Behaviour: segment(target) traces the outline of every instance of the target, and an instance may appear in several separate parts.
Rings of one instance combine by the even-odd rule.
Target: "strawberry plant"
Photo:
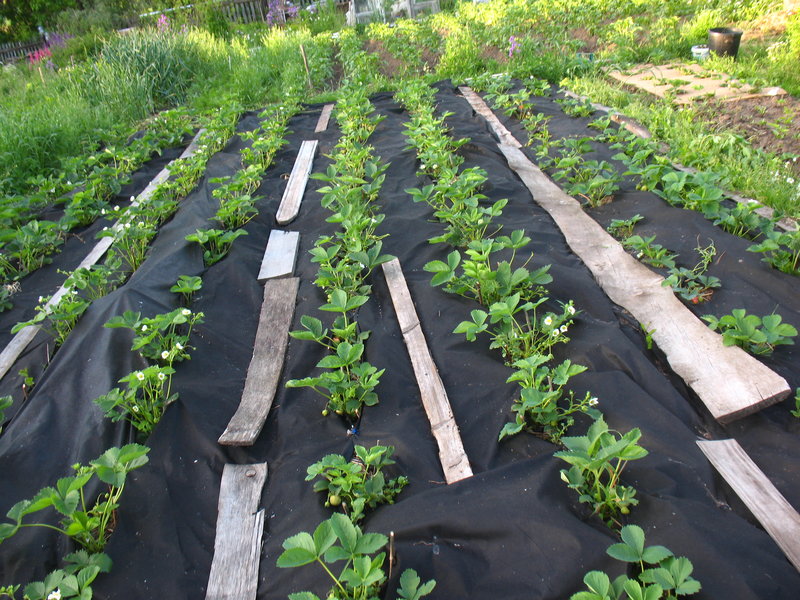
[[[649,453],[637,443],[641,437],[639,429],[635,428],[624,434],[620,434],[610,429],[601,416],[589,428],[586,436],[564,437],[560,440],[567,449],[555,453],[554,456],[570,464],[570,469],[561,469],[561,478],[572,489],[578,492],[580,502],[589,504],[593,515],[597,515],[609,526],[620,525],[616,518],[617,513],[628,514],[631,506],[638,504],[635,488],[621,484],[620,475],[629,461],[643,458]]]
[[[762,253],[764,261],[783,272],[795,275],[800,275],[800,231],[784,232],[772,231],[763,242],[749,247],[747,251]]]
[[[639,214],[637,214],[628,219],[613,219],[607,228],[607,231],[616,238],[621,239],[627,238],[633,235],[633,230],[636,224],[645,219]]]
[[[397,496],[408,483],[408,478],[401,476],[387,480],[382,472],[383,468],[395,464],[391,457],[394,451],[394,446],[374,446],[370,449],[356,444],[354,451],[356,455],[349,462],[342,455],[334,454],[328,455],[318,462],[308,467],[306,481],[310,481],[318,478],[313,487],[315,492],[323,492],[327,495],[325,505],[342,510],[353,523],[357,523],[364,517],[366,510],[371,510],[383,503],[392,504]]]
[[[170,289],[171,292],[178,293],[182,295],[184,301],[187,306],[191,303],[192,298],[195,292],[199,291],[202,287],[202,279],[197,276],[181,275],[175,284]]]
[[[90,600],[93,596],[91,585],[100,573],[108,573],[112,565],[111,559],[104,553],[89,554],[82,549],[66,556],[64,560],[67,564],[63,568],[54,570],[47,575],[43,581],[31,583],[25,586],[21,600]],[[0,598],[8,598],[12,600],[16,600],[20,585],[0,586]]]
[[[671,550],[663,546],[645,546],[645,534],[639,526],[627,525],[620,530],[622,542],[611,545],[606,551],[609,556],[623,562],[633,565],[636,570],[636,577],[630,578],[624,574],[611,581],[607,574],[599,571],[590,571],[583,580],[589,591],[581,591],[571,596],[570,600],[644,600],[675,599],[679,596],[693,595],[701,590],[701,583],[692,577],[693,565],[688,558],[674,556]]]
[[[758,355],[770,355],[778,345],[794,345],[793,338],[798,335],[797,329],[789,323],[783,323],[781,315],[773,314],[762,317],[746,314],[745,309],[734,309],[731,314],[725,315],[719,318],[713,315],[706,315],[702,317],[713,331],[719,331],[723,338],[723,345],[728,346],[737,345],[749,352]]]
[[[387,580],[383,567],[386,556],[383,552],[375,555],[388,541],[385,535],[374,533],[364,533],[343,514],[334,514],[331,518],[321,523],[312,534],[301,532],[283,541],[284,551],[276,561],[279,568],[293,568],[315,563],[321,566],[332,581],[333,585],[326,597],[330,600],[378,600],[381,596],[380,590]],[[420,587],[420,580],[415,571],[408,569],[401,575],[400,597],[409,600],[417,600],[430,593],[435,585],[433,579]],[[290,600],[320,600],[318,596],[308,591],[290,594]],[[334,563],[345,561],[338,575],[334,572]]]
[[[102,552],[114,525],[114,518],[129,472],[146,464],[149,448],[136,444],[129,444],[120,448],[112,447],[87,465],[74,465],[75,475],[59,479],[55,487],[42,488],[31,500],[23,500],[11,507],[6,516],[12,522],[0,524],[0,543],[17,533],[22,527],[43,527],[57,531],[71,538],[91,553]],[[46,523],[23,523],[26,517],[51,507],[62,516],[60,527]],[[108,491],[101,494],[93,504],[87,502],[85,486],[95,478],[109,486]]]
[[[653,243],[656,237],[655,235],[645,238],[638,235],[633,235],[622,240],[622,244],[625,248],[633,251],[636,258],[646,263],[658,268],[674,268],[675,264],[674,260],[676,256],[660,245]]]
[[[499,440],[519,433],[524,430],[539,434],[549,441],[558,444],[568,428],[574,424],[574,413],[585,413],[597,420],[602,415],[595,407],[599,401],[587,391],[583,398],[576,397],[573,391],[564,389],[570,378],[585,371],[586,367],[575,364],[568,360],[554,367],[549,367],[545,364],[552,359],[552,355],[533,354],[514,363],[515,373],[508,378],[507,382],[517,382],[521,388],[521,395],[513,401],[512,411],[515,415],[515,421],[506,424],[500,432]]]
[[[77,290],[73,288],[68,290],[56,303],[50,304],[51,297],[40,297],[40,301],[36,308],[36,314],[32,320],[17,323],[11,330],[12,334],[30,326],[41,326],[53,337],[56,348],[61,347],[81,316],[89,306],[90,301],[78,295]]]
[[[233,242],[239,237],[247,234],[246,230],[240,229],[233,231],[226,231],[215,229],[199,229],[193,234],[189,234],[184,238],[188,241],[197,243],[202,247],[203,253],[203,262],[206,267],[210,266],[223,259],[228,253]]]

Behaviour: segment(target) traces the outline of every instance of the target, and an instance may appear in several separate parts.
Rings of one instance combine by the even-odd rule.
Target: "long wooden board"
[[[273,229],[270,234],[257,279],[261,281],[274,278],[287,277],[293,275],[299,244],[300,233]]]
[[[611,300],[628,311],[652,333],[653,339],[665,354],[671,367],[697,394],[714,417],[721,422],[729,422],[780,401],[790,393],[790,387],[786,381],[740,348],[724,346],[720,335],[712,331],[679,301],[669,287],[662,286],[663,278],[650,270],[626,252],[624,248],[598,224],[582,210],[580,203],[565,193],[528,159],[519,148],[500,143],[499,147],[509,164],[529,189],[534,200],[550,214],[572,250],[584,263]],[[475,93],[465,97],[480,115],[491,110]]]
[[[0,380],[5,376],[22,353],[35,337],[39,330],[39,326],[29,326],[20,330],[0,353]],[[113,243],[113,237],[105,237],[100,239],[76,269],[87,268],[96,264],[105,254]],[[163,168],[131,204],[132,208],[148,200],[159,185],[169,178],[169,165]],[[45,306],[45,310],[48,314],[53,308],[69,290],[63,284],[53,295]],[[206,129],[201,129],[179,158],[187,158],[196,152],[199,140]],[[118,222],[111,228],[117,232],[121,229],[122,224]]]
[[[255,341],[253,354],[249,367],[239,407],[217,442],[223,445],[246,446],[252,445],[261,431],[273,402],[278,385],[288,343],[288,333],[292,323],[299,283],[299,278],[269,279],[265,285],[263,302]]]
[[[431,429],[439,448],[439,455],[447,484],[472,476],[472,472],[449,401],[447,394],[429,349],[423,332],[398,259],[396,258],[382,265],[399,323],[410,357],[420,391],[422,402],[431,425]]]
[[[745,452],[735,439],[713,441],[698,440],[697,444],[706,456],[782,550],[793,565],[800,571],[800,515]]]
[[[299,212],[302,199],[312,167],[314,155],[318,144],[318,140],[304,140],[302,144],[288,181],[286,188],[276,215],[276,219],[279,224],[284,225],[294,220]]]
[[[332,104],[326,104],[323,108],[316,126],[314,132],[319,133],[327,130],[330,118],[334,105]]]
[[[257,510],[267,475],[267,463],[242,465],[225,464],[223,472],[218,507],[214,552],[205,600],[255,600],[258,586],[258,573],[264,524],[264,509]]]

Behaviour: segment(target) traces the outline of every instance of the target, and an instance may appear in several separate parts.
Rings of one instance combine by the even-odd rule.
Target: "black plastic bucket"
[[[715,53],[720,56],[727,56],[736,58],[738,51],[742,34],[742,30],[727,28],[711,28],[708,34],[708,44],[710,51]]]

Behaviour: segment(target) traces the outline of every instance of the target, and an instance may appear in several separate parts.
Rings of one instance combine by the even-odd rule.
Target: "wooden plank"
[[[288,224],[297,216],[305,189],[312,167],[314,155],[318,144],[317,140],[307,140],[302,142],[300,149],[280,205],[276,215],[277,222],[282,225]]]
[[[800,515],[777,489],[746,453],[735,439],[713,441],[698,440],[697,444],[709,460],[732,488],[781,549],[796,569],[800,570]]]
[[[789,395],[790,389],[786,381],[740,348],[724,346],[720,335],[712,331],[679,301],[670,288],[662,286],[663,278],[632,257],[612,236],[584,212],[579,202],[566,194],[527,158],[519,148],[500,143],[498,146],[512,168],[527,186],[536,202],[546,210],[555,221],[573,252],[582,260],[611,300],[631,313],[640,323],[653,332],[652,337],[665,354],[671,367],[696,393],[717,420],[726,423],[778,402]],[[489,109],[481,99],[475,96],[480,105],[478,112]]]
[[[299,278],[269,279],[265,285],[263,302],[255,341],[253,354],[249,367],[239,407],[218,441],[221,445],[247,446],[252,445],[260,433],[272,405],[279,381],[288,342],[288,333],[292,323],[299,283]]]
[[[300,233],[296,232],[285,231],[273,229],[270,234],[268,242],[262,261],[257,280],[262,281],[273,278],[287,277],[293,275],[299,245]]]
[[[258,573],[264,524],[264,509],[258,509],[267,474],[267,463],[240,465],[226,464],[224,467],[218,504],[218,513],[213,557],[206,594],[206,600],[256,600],[258,584]]]
[[[410,357],[420,391],[422,402],[431,425],[431,431],[438,444],[440,460],[448,485],[473,475],[444,386],[430,352],[423,332],[398,259],[395,258],[382,266],[399,323]]]
[[[326,104],[323,108],[320,115],[319,119],[315,128],[315,133],[323,132],[327,129],[332,111],[334,106],[333,104]]]
[[[462,86],[458,89],[477,113],[485,119],[495,133],[500,139],[502,143],[518,148],[522,146],[505,127],[496,116],[476,93],[470,88],[466,86]]]
[[[0,380],[5,376],[22,353],[32,341],[39,330],[39,326],[28,326],[19,331],[0,353]],[[87,268],[95,265],[102,258],[113,243],[113,238],[105,237],[100,239],[76,269]],[[136,206],[150,198],[157,186],[169,177],[168,165],[157,175],[130,205]],[[48,314],[52,309],[69,290],[66,286],[62,285],[53,295],[44,307]],[[185,158],[196,152],[199,140],[206,129],[201,129],[187,148],[182,153],[180,158]],[[118,221],[112,228],[118,232],[122,226]]]
[[[612,71],[609,76],[624,84],[636,87],[661,98],[671,98],[673,103],[687,105],[692,104],[697,101],[704,101],[711,97],[720,101],[734,101],[743,99],[786,95],[786,91],[778,87],[767,87],[758,89],[748,84],[722,73],[709,71],[697,64],[676,64],[669,65],[657,65],[647,64],[639,65],[630,72]]]

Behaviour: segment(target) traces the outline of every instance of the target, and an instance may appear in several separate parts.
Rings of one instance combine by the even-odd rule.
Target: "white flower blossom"
[[[119,211],[120,209],[121,208],[117,205],[115,206],[114,207],[114,211]]]
[[[184,308],[181,312],[181,313],[183,316],[187,316],[191,315],[191,310],[187,308]]]
[[[575,315],[576,311],[574,307],[571,305],[570,304],[567,308],[568,313],[571,315]]]
[[[60,589],[57,588],[57,589],[53,591],[47,596],[47,600],[61,600],[62,596]]]
[[[558,329],[554,329],[552,332],[552,335],[554,338],[559,336],[560,332]]]
[[[169,352],[165,350],[161,354],[161,358],[165,360],[168,359],[169,355]]]
[[[143,228],[145,225],[143,221],[139,221],[137,225],[138,227]]]
[[[132,407],[132,411],[136,413],[138,413],[140,409],[139,409],[138,405],[133,405]]]
[[[591,397],[588,401],[589,406],[596,406],[598,403],[599,402],[597,397]]]
[[[141,326],[141,330],[142,332],[146,332],[148,328],[149,327],[145,324]]]
[[[568,327],[567,325],[563,325],[560,327],[560,331],[563,333],[565,333],[568,331]]]
[[[545,326],[551,326],[553,322],[553,317],[548,315],[543,321]]]
[[[166,375],[162,372],[159,372],[157,376],[157,377],[159,381],[163,381],[166,379]]]
[[[136,373],[136,377],[139,381],[143,381],[145,378],[145,376],[143,372],[138,372]]]
[[[39,296],[38,299],[38,303],[40,303],[40,305],[43,301],[43,296]]]
[[[184,347],[183,346],[181,343],[176,343],[175,346],[175,348],[179,350],[183,350]]]

